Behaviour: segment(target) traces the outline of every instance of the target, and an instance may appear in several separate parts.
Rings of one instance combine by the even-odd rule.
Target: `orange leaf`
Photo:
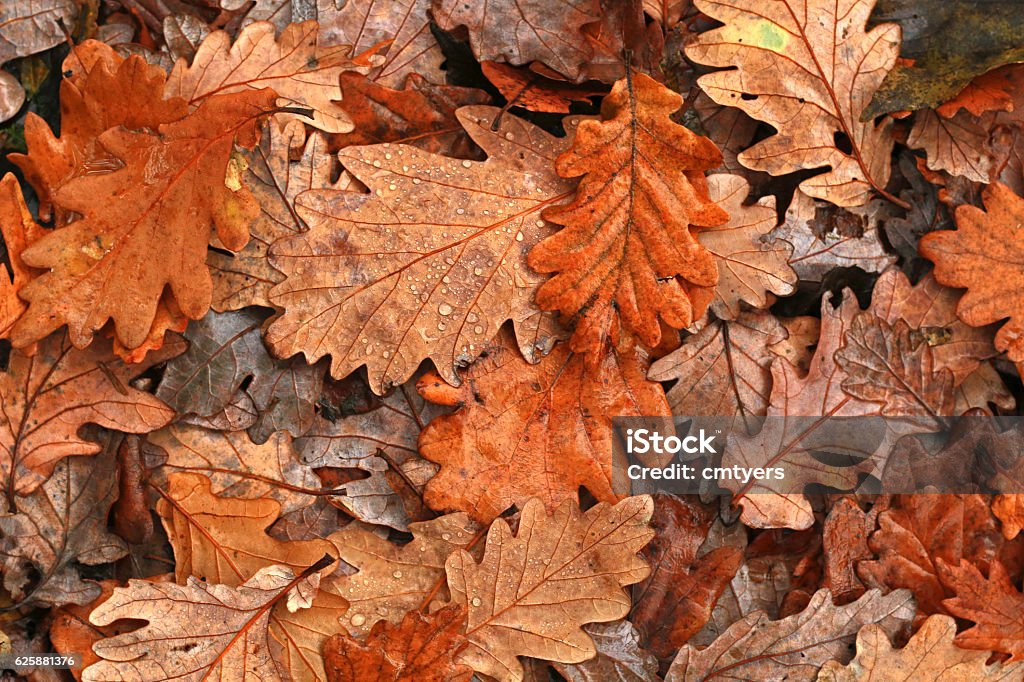
[[[556,168],[563,177],[583,177],[573,203],[545,210],[545,217],[566,227],[533,248],[528,263],[537,271],[558,273],[536,293],[539,307],[581,317],[571,343],[575,351],[597,351],[610,328],[616,307],[625,328],[637,334],[643,343],[655,347],[661,339],[659,316],[674,328],[685,328],[702,315],[711,299],[718,275],[714,257],[696,240],[697,229],[724,224],[729,215],[710,200],[704,172],[720,164],[723,158],[713,143],[672,122],[669,116],[682,106],[682,97],[640,73],[617,82],[602,103],[602,121],[582,121],[574,145],[557,160]]]
[[[0,272],[0,338],[5,338],[17,320],[25,310],[25,305],[18,294],[40,271],[29,267],[21,260],[21,253],[26,247],[50,232],[37,224],[26,205],[16,177],[8,172],[0,182],[0,228],[12,276],[8,278],[7,271]]]

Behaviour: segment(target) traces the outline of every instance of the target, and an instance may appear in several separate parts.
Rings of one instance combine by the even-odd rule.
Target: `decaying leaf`
[[[928,680],[932,682],[958,682],[962,680],[975,680],[979,682],[1007,682],[1019,676],[1024,669],[1024,664],[1019,663],[1011,665],[987,664],[989,653],[965,650],[954,645],[953,640],[956,630],[956,622],[948,616],[936,615],[928,618],[903,649],[894,649],[884,631],[876,624],[868,624],[857,634],[857,655],[846,667],[833,660],[826,662],[817,678],[818,682],[864,682],[881,678],[895,682],[910,682],[914,680]]]
[[[85,350],[76,350],[63,334],[55,334],[36,345],[35,354],[30,356],[21,351],[12,351],[7,371],[0,375],[0,399],[3,405],[3,418],[0,424],[0,462],[9,509],[16,496],[30,493],[49,477],[60,460],[68,456],[96,454],[102,450],[100,445],[83,437],[78,430],[88,422],[129,433],[144,433],[165,426],[174,416],[174,411],[154,396],[131,387],[128,382],[151,365],[182,352],[182,342],[174,339],[140,365],[126,365],[112,356],[109,342],[99,340]]]
[[[770,366],[775,355],[769,348],[786,340],[787,331],[773,315],[762,312],[744,312],[735,320],[727,321],[717,320],[709,323],[695,334],[687,338],[681,347],[655,362],[648,373],[648,379],[655,381],[677,380],[666,395],[673,414],[680,416],[762,416],[766,414],[772,383]]]
[[[118,495],[113,450],[108,446],[107,451],[94,457],[74,457],[60,461],[47,481],[31,495],[17,498],[15,514],[0,516],[0,556],[3,560],[4,587],[19,604],[33,603],[46,605],[83,604],[95,599],[101,590],[94,582],[83,580],[74,564],[93,565],[114,562],[128,551],[121,539],[107,531],[106,524],[111,505]]]
[[[963,559],[959,564],[940,563],[939,567],[944,581],[954,586],[955,596],[942,602],[952,615],[975,622],[973,626],[957,636],[954,641],[959,647],[1010,654],[1009,662],[1021,661],[1024,657],[1024,623],[1021,619],[1023,596],[1012,580],[1006,567],[997,560],[989,565],[987,580],[980,572],[976,566]]]
[[[571,143],[571,138],[557,139],[519,119],[503,115],[496,131],[490,128],[500,110],[488,107],[466,107],[456,113],[467,132],[489,155],[484,163],[429,154],[411,146],[387,144],[347,148],[339,154],[344,166],[373,191],[369,196],[330,191],[308,192],[298,200],[297,212],[310,224],[310,232],[274,244],[271,263],[287,277],[271,291],[270,302],[286,310],[266,331],[265,341],[280,357],[302,352],[310,362],[330,353],[332,375],[340,379],[365,363],[372,389],[379,394],[410,377],[422,360],[429,357],[448,382],[457,383],[456,365],[476,357],[508,318],[517,323],[537,313],[532,298],[542,279],[526,266],[526,252],[553,229],[540,216],[541,209],[569,198],[572,185],[549,170],[555,157]]]
[[[191,576],[184,585],[131,580],[126,588],[116,588],[111,598],[92,613],[89,620],[95,625],[106,626],[120,619],[146,620],[147,624],[140,629],[101,640],[94,645],[95,652],[104,659],[84,670],[82,678],[85,682],[119,679],[177,679],[195,682],[216,677],[251,682],[288,680],[288,675],[274,659],[268,630],[272,608],[308,578],[295,575],[289,567],[271,565],[259,571],[239,586],[206,583]]]
[[[769,620],[762,611],[753,613],[736,622],[708,647],[700,649],[687,645],[682,648],[666,675],[666,682],[695,682],[727,674],[737,679],[761,679],[814,680],[821,666],[831,660],[847,661],[853,656],[850,646],[861,627],[876,623],[885,635],[893,636],[911,619],[915,606],[909,592],[898,590],[884,596],[877,590],[870,591],[859,599],[844,606],[833,606],[828,590],[819,590],[800,613],[775,621]]]
[[[256,443],[265,442],[273,432],[284,430],[299,437],[313,425],[315,402],[319,396],[325,371],[324,364],[308,365],[297,358],[292,360],[276,360],[268,354],[260,338],[261,328],[266,316],[250,310],[224,313],[211,313],[189,327],[184,337],[190,342],[188,350],[169,364],[156,394],[180,414],[209,418],[227,409],[242,386],[257,414],[256,421],[248,430]]]
[[[19,291],[40,272],[29,267],[22,261],[20,254],[25,248],[46,234],[47,230],[36,223],[26,204],[16,177],[8,172],[0,182],[0,231],[10,267],[10,275],[6,271],[0,274],[0,338],[5,338],[14,324],[25,310],[25,304],[19,297]]]
[[[582,513],[572,501],[567,501],[548,517],[541,501],[531,501],[524,506],[515,536],[504,519],[495,521],[488,532],[484,556],[478,564],[471,554],[461,549],[450,556],[445,564],[452,601],[468,609],[466,636],[470,644],[457,660],[501,681],[522,680],[523,671],[517,656],[529,656],[568,663],[579,663],[596,655],[595,645],[581,627],[586,623],[612,621],[627,615],[630,600],[622,587],[641,581],[650,570],[637,553],[653,535],[647,525],[653,510],[651,497],[628,497],[613,507],[602,503]]]
[[[970,326],[982,326],[1008,318],[1008,322],[1000,328],[995,337],[996,348],[1007,352],[1011,360],[1024,361],[1024,304],[1017,294],[1024,286],[1024,270],[1019,266],[1021,243],[1016,230],[1024,219],[1024,199],[1016,195],[1006,186],[997,182],[987,187],[983,193],[986,210],[970,206],[959,206],[956,212],[957,230],[932,232],[921,238],[920,252],[935,263],[934,277],[944,285],[967,289],[957,306],[957,315]]]
[[[291,24],[276,38],[274,26],[268,22],[257,22],[244,28],[233,43],[228,32],[217,31],[209,35],[199,47],[190,65],[180,59],[168,78],[165,90],[166,96],[183,98],[194,108],[213,96],[271,88],[276,93],[278,106],[311,111],[311,114],[288,114],[327,132],[349,132],[354,126],[336,102],[342,98],[338,80],[343,71],[368,71],[370,63],[352,59],[349,47],[320,47],[317,22],[309,21],[298,24]]]
[[[967,113],[961,113],[951,118],[946,118],[932,111],[919,112],[907,141],[908,147],[925,150],[928,169],[943,170],[955,176],[962,176],[976,182],[989,183],[998,165],[997,152],[990,143],[990,133],[985,125]]]
[[[774,197],[764,197],[748,207],[744,204],[750,189],[749,183],[740,176],[728,174],[714,174],[708,178],[709,198],[730,214],[728,223],[698,232],[698,241],[716,258],[720,278],[710,308],[719,318],[733,320],[739,316],[742,302],[757,308],[768,308],[770,294],[785,296],[794,292],[798,274],[787,263],[792,259],[793,247],[783,239],[765,240],[765,236],[775,228],[776,216]]]
[[[550,511],[559,507],[566,499],[577,500],[579,487],[585,487],[598,501],[614,502],[619,498],[612,489],[612,416],[669,416],[662,387],[645,379],[647,356],[627,339],[617,348],[608,348],[595,367],[588,367],[585,357],[560,344],[536,366],[523,361],[509,334],[502,334],[498,344],[487,348],[487,356],[472,364],[453,403],[462,404],[458,412],[432,420],[419,438],[421,455],[441,465],[439,473],[427,483],[424,499],[434,509],[464,511],[479,521],[490,522],[512,506],[537,497]]]
[[[641,647],[638,634],[635,627],[627,620],[621,620],[609,623],[590,623],[583,628],[593,641],[597,653],[595,657],[589,660],[574,664],[554,662],[552,666],[569,682],[657,682],[658,661],[652,654]]]
[[[357,680],[363,682],[469,682],[473,673],[471,667],[455,662],[456,657],[467,644],[460,631],[464,627],[465,610],[453,604],[427,617],[414,611],[409,612],[398,626],[380,621],[363,641],[343,634],[333,636],[324,644],[324,656],[329,682],[345,682]]]
[[[721,163],[721,154],[709,139],[698,136],[668,118],[682,105],[682,97],[640,73],[618,81],[602,104],[602,120],[581,122],[573,147],[559,157],[555,166],[562,177],[583,177],[571,204],[545,210],[544,217],[565,227],[533,248],[528,264],[537,271],[558,273],[536,292],[539,307],[579,318],[571,344],[576,351],[598,352],[616,317],[646,345],[657,346],[661,337],[659,318],[673,328],[686,328],[702,315],[712,298],[718,274],[714,256],[697,241],[698,229],[725,224],[729,215],[711,200],[704,172]]]
[[[64,32],[61,28],[61,22],[66,26],[72,25],[77,8],[73,0],[9,0],[0,7],[0,66],[13,59],[44,51],[64,41]],[[0,72],[0,122],[6,121],[18,112],[25,100],[25,92],[18,80],[9,73]]]
[[[701,64],[734,68],[702,76],[698,81],[703,91],[717,103],[740,108],[750,116],[773,126],[780,132],[739,154],[743,166],[777,175],[828,166],[828,171],[803,181],[799,187],[807,194],[845,207],[865,204],[875,191],[884,195],[890,172],[891,120],[880,123],[860,120],[874,92],[897,60],[900,37],[900,26],[888,22],[864,31],[874,0],[783,0],[767,4],[754,0],[740,0],[731,4],[695,0],[696,8],[726,25],[701,34],[685,51],[688,57]]]
[[[485,0],[482,5],[467,3],[460,0],[434,0],[433,14],[440,27],[447,31],[466,25],[474,53],[480,61],[507,61],[515,66],[538,60],[574,81],[580,77],[583,65],[594,52],[581,30],[584,25],[598,21],[598,2],[594,0],[569,0],[559,3],[549,3],[542,0],[527,0],[523,2],[507,0]]]

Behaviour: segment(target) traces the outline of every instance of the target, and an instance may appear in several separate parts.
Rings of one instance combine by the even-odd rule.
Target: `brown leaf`
[[[868,272],[880,272],[897,261],[896,256],[887,253],[879,235],[880,220],[887,217],[888,204],[879,200],[870,201],[866,206],[843,210],[818,201],[798,189],[795,193],[782,224],[768,235],[769,241],[784,240],[794,247],[788,262],[802,280],[820,281],[836,267],[858,267]]]
[[[483,91],[475,88],[435,85],[416,73],[409,74],[402,89],[394,89],[383,86],[367,77],[353,73],[343,73],[341,77],[342,109],[348,113],[354,124],[354,130],[348,133],[333,135],[331,139],[332,145],[343,148],[350,146],[375,144],[388,142],[409,144],[429,152],[461,156],[468,155],[470,151],[467,137],[455,114],[461,106],[487,104],[491,98]]]
[[[874,516],[865,514],[853,498],[844,497],[833,506],[825,520],[822,529],[822,536],[825,564],[825,577],[824,586],[831,592],[838,603],[846,603],[860,597],[866,589],[856,574],[857,562],[863,559],[871,559],[873,555],[868,546],[868,536],[874,526]]]
[[[250,310],[223,313],[211,313],[191,325],[185,335],[190,345],[186,352],[168,364],[156,395],[170,405],[180,414],[208,418],[226,409],[243,384],[257,412],[256,422],[249,428],[249,434],[257,444],[264,442],[276,431],[284,430],[299,437],[312,426],[316,401],[321,391],[325,364],[308,365],[300,359],[276,360],[269,355],[261,340],[261,328],[266,316]]]
[[[796,682],[814,680],[821,666],[831,660],[847,661],[852,658],[850,646],[859,630],[867,624],[878,624],[884,633],[891,636],[901,629],[914,614],[914,604],[909,592],[901,590],[883,596],[873,589],[856,601],[843,606],[833,606],[828,590],[821,590],[816,593],[804,611],[776,621],[769,620],[763,612],[753,613],[736,622],[711,645],[699,650],[690,645],[685,645],[672,664],[665,678],[666,682],[695,682],[726,674],[738,679],[784,679]]]
[[[324,45],[348,45],[356,55],[386,45],[378,54],[384,59],[378,64],[374,64],[367,74],[372,81],[384,87],[397,88],[404,83],[408,74],[417,73],[436,83],[444,82],[445,72],[440,68],[445,58],[430,29],[430,0],[316,0],[316,15],[320,23],[320,39]]]
[[[516,536],[503,519],[496,520],[489,529],[484,554],[479,564],[464,549],[451,554],[445,565],[453,602],[468,609],[466,636],[470,644],[457,660],[501,681],[522,680],[523,671],[517,656],[530,656],[558,662],[578,663],[593,657],[597,651],[589,636],[580,627],[586,623],[611,621],[624,617],[629,612],[629,598],[621,588],[641,581],[650,571],[637,553],[653,535],[647,526],[654,508],[650,496],[628,497],[613,507],[601,503],[582,513],[573,501],[567,501],[548,517],[542,502],[533,499],[523,507]]]
[[[858,206],[870,200],[873,190],[885,196],[892,148],[891,119],[877,126],[873,120],[860,120],[873,94],[899,56],[900,26],[888,22],[865,32],[865,26],[874,4],[873,0],[850,0],[841,6],[827,0],[785,0],[765,6],[757,0],[743,0],[730,4],[696,0],[695,7],[725,26],[703,33],[685,49],[688,57],[701,64],[735,68],[702,76],[697,83],[717,103],[738,107],[752,117],[772,125],[780,132],[739,154],[739,161],[749,168],[777,175],[825,167],[831,170],[803,181],[799,186],[806,194],[843,206]]]
[[[591,623],[582,628],[592,638],[597,653],[595,657],[589,660],[574,664],[554,662],[552,666],[569,682],[657,682],[658,663],[654,656],[640,647],[639,636],[634,625],[627,620],[620,620],[609,623]]]
[[[817,465],[803,443],[814,441],[818,429],[807,430],[807,421],[788,417],[823,416],[861,416],[879,414],[880,406],[847,393],[841,388],[848,375],[834,357],[859,310],[856,299],[847,289],[839,308],[833,308],[827,296],[821,303],[821,336],[806,377],[801,376],[797,369],[780,357],[771,364],[772,390],[767,416],[772,417],[756,436],[730,435],[721,466],[775,466],[784,461],[793,472],[800,471],[809,483],[814,480],[839,487],[844,480],[851,485],[855,482],[855,471]],[[814,524],[810,505],[804,495],[784,495],[764,490],[756,483],[741,485],[732,483],[736,497],[734,503],[742,507],[742,521],[753,527],[782,527],[804,530]]]
[[[207,476],[211,482],[211,492],[218,496],[251,500],[268,497],[280,503],[282,515],[308,507],[315,501],[321,485],[312,469],[298,462],[296,449],[287,433],[277,432],[264,444],[254,444],[245,432],[215,431],[183,424],[175,424],[148,435],[144,449],[150,484],[166,488],[169,476],[179,472],[191,472]]]
[[[770,365],[774,356],[769,347],[784,341],[787,332],[773,315],[762,312],[744,312],[734,321],[714,320],[685,340],[681,347],[655,362],[648,373],[648,379],[655,381],[677,380],[666,395],[673,414],[679,416],[762,416],[766,414],[772,383]]]
[[[963,559],[957,564],[940,561],[939,568],[943,581],[953,589],[955,596],[942,602],[952,615],[975,622],[974,626],[959,634],[954,641],[961,648],[1010,654],[1010,663],[1024,659],[1024,595],[1017,588],[1006,567],[997,560],[989,565],[987,580],[973,563]]]
[[[387,144],[346,148],[339,155],[348,170],[371,187],[371,196],[331,191],[307,192],[298,202],[298,211],[312,227],[307,234],[278,241],[272,249],[272,264],[287,275],[271,292],[270,301],[286,310],[267,330],[266,342],[277,355],[286,357],[302,351],[310,361],[332,354],[332,375],[341,379],[365,363],[371,387],[378,395],[410,378],[422,360],[429,357],[448,382],[458,383],[455,365],[476,357],[507,319],[518,322],[537,313],[532,298],[542,278],[526,268],[526,252],[552,230],[539,211],[570,196],[571,184],[550,170],[554,158],[572,139],[557,139],[516,117],[502,116],[497,131],[489,127],[500,110],[489,107],[467,107],[457,113],[464,128],[489,155],[483,163],[429,154],[411,146]],[[396,199],[405,209],[394,211]]]
[[[190,319],[199,319],[209,309],[212,285],[204,264],[211,223],[216,223],[220,239],[227,247],[242,248],[248,239],[247,214],[254,207],[250,194],[228,190],[222,182],[234,143],[251,146],[256,140],[256,120],[271,107],[272,92],[266,90],[211,97],[195,112],[177,122],[161,126],[159,134],[112,129],[99,136],[100,143],[126,166],[111,173],[83,176],[61,186],[54,197],[55,202],[86,217],[41,239],[21,253],[24,261],[31,266],[50,269],[20,292],[31,305],[12,331],[11,340],[19,348],[38,340],[67,323],[73,343],[85,347],[95,332],[113,318],[118,340],[128,349],[136,348],[147,340],[164,287],[169,286],[180,309]],[[151,258],[154,248],[164,255],[160,260]]]
[[[926,154],[928,169],[943,170],[955,176],[962,176],[976,182],[989,183],[997,168],[997,152],[990,143],[988,126],[964,111],[951,118],[945,118],[930,110],[918,112],[906,144],[913,149],[923,149]]]
[[[0,556],[3,560],[4,587],[12,596],[17,604],[58,605],[70,603],[83,604],[95,599],[101,590],[94,582],[83,580],[76,569],[76,564],[95,565],[113,562],[126,554],[125,543],[106,529],[111,504],[118,497],[113,444],[108,443],[107,451],[95,457],[77,457],[59,462],[48,480],[32,494],[17,499],[16,512],[0,517]]]
[[[56,334],[39,343],[33,357],[15,349],[11,354],[7,371],[0,375],[0,399],[3,405],[3,421],[0,425],[0,467],[5,483],[8,507],[15,503],[15,495],[28,495],[48,478],[59,460],[69,456],[97,454],[102,450],[100,445],[82,437],[79,431],[83,425],[91,423],[129,433],[144,433],[165,426],[174,416],[173,410],[152,395],[130,387],[128,381],[158,362],[180,353],[183,343],[174,338],[157,354],[151,354],[142,365],[126,366],[111,355],[109,342],[99,340],[86,350],[76,350],[62,334]]]
[[[983,496],[922,494],[898,496],[894,507],[879,514],[879,529],[869,537],[869,548],[878,556],[877,560],[859,562],[856,573],[869,586],[890,589],[907,588],[913,591],[920,614],[945,613],[942,600],[951,595],[940,579],[939,562],[957,565],[963,560],[970,560],[984,566],[992,561],[1000,544],[999,532]]]
[[[90,620],[96,626],[107,626],[121,619],[146,620],[147,624],[140,629],[101,640],[94,645],[94,651],[104,659],[83,671],[82,679],[87,682],[116,679],[179,680],[194,682],[213,678],[268,682],[289,679],[288,673],[273,656],[269,627],[273,609],[309,578],[302,575],[296,576],[288,566],[267,566],[239,586],[206,583],[190,576],[185,585],[130,580],[127,587],[115,589],[112,597],[91,613]]]
[[[369,411],[331,420],[318,416],[309,432],[294,444],[303,464],[315,467],[355,468],[370,473],[370,478],[354,480],[339,486],[344,495],[332,499],[362,522],[387,525],[406,532],[410,520],[422,520],[426,512],[422,499],[424,486],[437,471],[437,466],[419,456],[417,441],[422,430],[433,418],[448,411],[426,401],[417,394],[414,383],[410,382],[397,388],[377,406]]]
[[[589,87],[585,84],[575,84],[550,78],[535,70],[523,67],[515,67],[495,61],[484,61],[480,66],[486,77],[500,92],[507,102],[506,107],[521,107],[531,111],[569,114],[572,103],[576,102],[589,103],[589,98],[605,94],[605,90],[601,88]]]
[[[787,264],[793,252],[793,246],[781,238],[768,242],[763,238],[775,228],[776,216],[774,197],[763,197],[750,206],[743,205],[750,191],[750,184],[740,176],[727,174],[713,174],[708,179],[709,198],[730,214],[729,221],[722,225],[703,230],[698,235],[698,240],[716,259],[720,278],[710,308],[719,318],[733,320],[741,314],[741,302],[757,308],[767,308],[771,303],[770,294],[785,296],[794,292],[798,274]]]
[[[479,61],[497,61],[520,65],[535,61],[541,62],[572,80],[579,80],[583,66],[591,57],[593,50],[581,31],[582,27],[599,19],[599,8],[597,0],[570,0],[553,4],[538,0],[511,2],[507,0],[486,0],[481,4],[467,3],[462,0],[434,0],[432,11],[435,20],[442,29],[449,31],[466,25],[472,50]]]
[[[880,678],[894,682],[911,682],[915,680],[928,680],[934,682],[957,682],[964,680],[983,682],[1007,681],[1024,673],[1024,664],[1011,665],[987,664],[989,654],[964,650],[954,645],[956,622],[948,616],[935,615],[928,618],[903,649],[893,649],[888,637],[878,625],[868,624],[857,634],[857,655],[846,667],[835,661],[827,661],[818,675],[817,682],[867,682],[873,678]]]
[[[641,552],[651,565],[651,575],[633,590],[634,604],[631,616],[644,644],[656,657],[669,658],[705,625],[718,598],[734,576],[743,559],[743,551],[735,547],[723,546],[698,557],[698,552],[716,515],[707,508],[682,498],[666,495],[657,495],[651,525],[655,532],[654,540]]]
[[[25,310],[25,304],[19,297],[20,290],[41,272],[26,265],[20,257],[21,252],[28,246],[47,234],[47,230],[36,223],[26,204],[16,177],[8,172],[0,182],[0,231],[7,256],[5,260],[10,264],[10,276],[6,270],[0,273],[0,338],[6,338],[11,328]]]
[[[380,621],[363,641],[344,634],[333,635],[324,645],[324,656],[329,682],[345,682],[357,680],[361,682],[469,682],[473,673],[471,667],[454,662],[467,643],[460,631],[464,627],[465,609],[452,605],[426,617],[416,611],[409,612],[398,626]]]
[[[63,42],[65,35],[60,22],[65,26],[73,26],[77,8],[73,0],[9,0],[0,5],[0,66],[13,59],[44,51]],[[0,123],[16,115],[24,102],[25,94],[19,82],[9,73],[0,78]]]
[[[327,152],[327,143],[322,135],[314,133],[307,138],[303,125],[297,121],[290,121],[281,129],[273,122],[267,124],[258,146],[233,157],[228,171],[243,167],[237,182],[251,191],[260,209],[260,214],[250,226],[251,239],[241,251],[231,255],[212,250],[206,255],[213,282],[213,309],[221,312],[240,309],[250,305],[269,307],[268,293],[273,286],[284,279],[284,275],[269,264],[269,248],[276,240],[305,232],[306,226],[295,212],[294,203],[299,194],[310,189],[349,189],[352,182],[351,176],[343,172],[337,181],[332,181],[334,159]],[[302,156],[296,161],[291,161],[290,153],[302,147]]]
[[[646,381],[647,353],[633,345],[632,339],[625,336],[617,348],[608,348],[595,367],[589,367],[584,356],[572,353],[564,343],[535,366],[524,362],[507,332],[468,370],[458,399],[463,407],[456,413],[434,419],[420,436],[419,445],[422,456],[441,465],[441,470],[427,485],[424,499],[432,509],[464,511],[481,522],[489,522],[514,505],[521,507],[529,499],[538,497],[551,512],[568,499],[577,500],[579,487],[585,487],[597,500],[612,503],[620,498],[612,489],[612,416],[670,416],[660,384]]]
[[[844,345],[835,353],[835,363],[847,374],[842,383],[842,389],[851,396],[858,399],[882,404],[881,414],[888,416],[927,415],[937,417],[952,414],[954,401],[952,372],[936,362],[930,345],[921,339],[912,338],[910,327],[902,319],[892,326],[868,312],[857,314],[844,336]]]
[[[996,348],[1007,352],[1011,360],[1024,361],[1024,304],[1017,294],[1024,286],[1024,272],[1018,264],[1021,260],[1016,229],[1024,220],[1024,200],[1001,183],[995,183],[985,188],[983,195],[987,212],[972,206],[959,206],[956,211],[957,230],[932,232],[921,238],[920,253],[935,263],[934,277],[944,285],[968,289],[957,306],[957,313],[962,320],[971,326],[983,326],[1009,317],[1008,322],[1000,328],[995,337]]]
[[[672,122],[668,116],[681,107],[683,98],[641,73],[617,82],[602,104],[602,120],[581,122],[574,146],[559,157],[555,166],[562,177],[583,176],[573,203],[544,211],[547,219],[566,226],[531,250],[528,264],[537,271],[558,273],[536,293],[539,307],[580,317],[571,343],[575,351],[598,351],[616,316],[648,346],[657,346],[661,337],[659,317],[672,328],[686,328],[702,315],[711,298],[718,275],[714,257],[695,239],[698,229],[724,224],[729,216],[711,200],[703,173],[721,163],[721,155],[711,142]]]
[[[368,72],[369,63],[351,59],[351,49],[347,47],[322,47],[319,43],[317,21],[308,21],[298,24],[290,24],[275,38],[275,27],[267,22],[258,22],[245,27],[232,44],[230,36],[226,31],[216,31],[208,36],[199,47],[190,66],[184,61],[179,61],[168,78],[165,90],[166,96],[184,98],[194,109],[213,96],[271,88],[277,94],[277,106],[311,111],[310,114],[288,113],[282,115],[302,121],[330,133],[350,132],[354,124],[336,103],[342,98],[338,79],[344,71]]]
[[[63,655],[80,655],[80,663],[70,671],[76,680],[81,680],[82,669],[102,660],[92,649],[93,644],[102,639],[129,632],[144,624],[144,622],[122,619],[113,624],[101,628],[90,624],[89,617],[93,610],[111,597],[114,589],[121,584],[115,580],[104,580],[99,583],[101,592],[94,600],[85,604],[64,606],[54,611],[53,621],[50,627],[49,636],[55,651]]]
[[[430,606],[434,601],[443,602],[445,598],[445,561],[455,550],[468,550],[478,555],[483,534],[479,526],[464,514],[449,514],[429,521],[410,524],[409,529],[413,537],[412,541],[402,546],[391,543],[368,531],[353,524],[331,535],[330,539],[335,545],[339,558],[358,570],[353,575],[333,578],[324,584],[324,589],[343,595],[350,605],[343,627],[354,636],[359,637],[368,634],[377,622],[386,621],[398,626],[407,612]]]

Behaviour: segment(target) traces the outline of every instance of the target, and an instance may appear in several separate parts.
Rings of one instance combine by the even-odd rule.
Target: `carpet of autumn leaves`
[[[1019,415],[1024,384],[1024,13],[1018,3],[962,0],[340,0],[0,0],[0,224],[6,256],[0,278],[0,574],[0,661],[59,652],[77,657],[70,671],[27,662],[2,675],[40,682],[78,680],[685,682],[701,680],[1024,680],[1024,433],[1014,428],[986,436],[998,463],[987,488],[955,494],[757,493],[735,488],[731,497],[625,496],[613,488],[612,417]],[[923,487],[936,482],[925,452],[900,452],[900,464]],[[731,455],[759,467],[773,454],[750,447]]]

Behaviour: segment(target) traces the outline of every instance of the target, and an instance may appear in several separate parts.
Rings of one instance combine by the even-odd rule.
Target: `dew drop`
[[[393,577],[397,579],[402,578],[403,574],[401,570],[396,570],[392,573]]]
[[[466,168],[471,168],[472,166],[472,162],[468,160],[463,160],[462,162],[462,166]]]
[[[360,614],[354,614],[350,619],[350,623],[354,626],[358,627],[363,625],[366,621],[366,617]]]
[[[474,268],[474,275],[478,276],[482,275],[483,271],[481,268],[477,267],[478,268]]]
[[[516,240],[520,242],[524,240],[524,235],[522,231],[518,231],[516,236]]]
[[[472,606],[477,607],[481,606],[482,602],[482,600],[478,597],[473,597],[471,601]]]
[[[480,335],[484,332],[484,328],[482,326],[478,325],[474,327],[474,333],[478,335]]]
[[[446,303],[439,304],[438,313],[444,316],[450,315],[453,311],[453,309],[450,305]]]

